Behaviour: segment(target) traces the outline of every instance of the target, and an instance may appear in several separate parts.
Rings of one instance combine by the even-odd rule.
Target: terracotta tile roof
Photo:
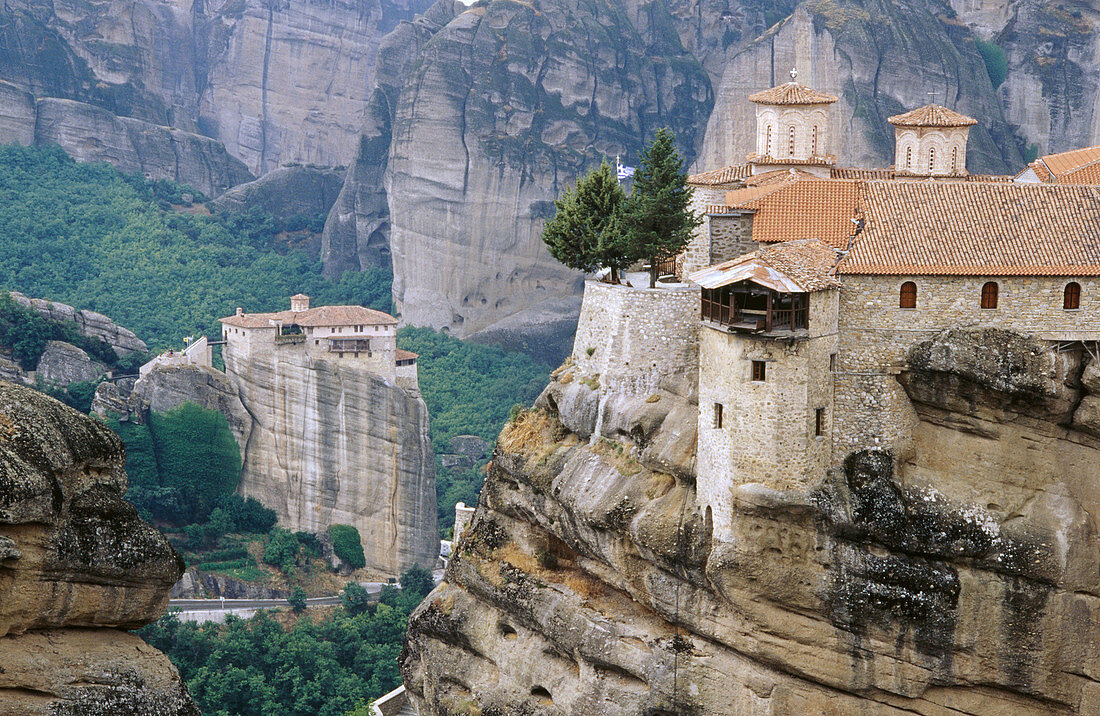
[[[969,174],[964,178],[969,182],[999,182],[1003,183],[1013,181],[1014,176],[1008,175],[993,175]]]
[[[867,224],[842,262],[839,272],[854,274],[883,274],[1017,276],[1029,275],[1060,276],[1100,275],[1100,191],[1091,187],[1042,184],[959,182],[868,182],[862,186],[861,208]]]
[[[895,174],[893,167],[883,168],[865,168],[843,167],[833,167],[831,173],[831,178],[838,179],[886,180],[894,178]]]
[[[243,328],[272,328],[271,319],[275,314],[273,313],[254,313],[248,314],[235,315],[219,319],[220,322],[226,325]]]
[[[358,325],[396,325],[398,321],[394,317],[380,311],[359,306],[322,306],[299,312],[283,311],[271,315],[272,319],[285,324],[294,323],[301,326],[335,326]]]
[[[767,155],[758,154],[748,155],[747,160],[750,164],[765,165],[792,165],[815,166],[830,166],[835,164],[836,159],[834,155],[816,156],[807,158],[799,159],[791,157],[774,157]]]
[[[737,183],[752,175],[752,166],[747,164],[739,164],[695,174],[688,177],[687,183],[695,185],[719,185]]]
[[[1094,146],[1065,152],[1043,156],[1035,163],[1041,163],[1055,179],[1059,179],[1065,174],[1079,170],[1100,161],[1100,146]]]
[[[763,91],[750,95],[748,99],[752,102],[760,104],[777,105],[807,105],[830,104],[839,101],[836,96],[818,91],[795,82],[791,81]]]
[[[1094,185],[1100,185],[1100,161],[1069,171],[1057,178],[1057,183],[1062,184]]]
[[[811,239],[819,239],[832,246],[845,248],[855,227],[851,220],[855,216],[859,198],[857,181],[797,178],[780,184],[727,192],[727,204],[732,208],[755,211],[752,229],[752,240],[763,243]]]
[[[971,126],[977,124],[977,120],[939,105],[930,104],[899,115],[889,117],[887,121],[891,124],[897,126],[938,127],[958,127]]]
[[[693,273],[688,278],[706,288],[713,289],[747,280],[784,293],[804,293],[834,288],[840,285],[834,274],[840,252],[818,240],[804,240],[775,244],[737,258]]]
[[[303,299],[307,299],[311,298],[309,296],[302,293],[297,293],[290,298],[293,300]]]
[[[816,178],[814,175],[802,170],[792,168],[788,169],[779,169],[751,176],[745,180],[745,186],[750,187],[767,185],[785,181],[792,178]]]
[[[399,361],[402,360],[414,360],[418,358],[418,354],[413,352],[401,349],[395,349],[395,360]]]
[[[287,324],[293,323],[303,326],[386,325],[397,325],[397,320],[388,314],[376,310],[358,306],[323,306],[296,313],[290,310],[272,313],[256,313],[231,316],[219,319],[222,324],[245,328],[261,328],[272,327],[272,321]]]
[[[1034,171],[1037,178],[1040,182],[1052,182],[1054,178],[1041,160],[1037,160],[1028,164],[1028,168]],[[1025,169],[1015,176],[1018,178],[1028,170]]]

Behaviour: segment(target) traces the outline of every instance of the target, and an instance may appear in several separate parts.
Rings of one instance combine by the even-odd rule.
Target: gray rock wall
[[[120,440],[101,423],[31,389],[0,382],[0,421],[4,426],[0,446],[0,604],[0,714],[27,716],[64,713],[150,714],[157,716],[198,716],[197,710],[169,659],[127,631],[153,621],[165,612],[170,590],[183,571],[183,561],[160,532],[141,521],[134,508],[122,499],[127,481],[123,466],[126,453]]]
[[[240,490],[277,512],[282,527],[324,534],[331,523],[356,526],[362,540],[368,568],[396,576],[415,563],[430,568],[439,554],[434,459],[428,432],[428,412],[422,398],[361,369],[312,358],[292,346],[245,358],[226,350],[226,369],[252,422],[245,449]]]

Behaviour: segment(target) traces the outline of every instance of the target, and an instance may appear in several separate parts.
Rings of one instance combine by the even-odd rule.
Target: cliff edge
[[[601,714],[1051,714],[1100,712],[1100,596],[1096,523],[1098,442],[1092,425],[1100,373],[1085,354],[1047,351],[1032,337],[999,330],[951,330],[914,344],[898,383],[917,417],[912,455],[896,456],[885,450],[856,450],[820,484],[804,491],[732,483],[732,539],[715,540],[695,500],[698,389],[689,373],[630,386],[594,372],[599,349],[575,351],[531,409],[506,426],[500,437],[471,529],[460,541],[444,581],[413,614],[401,665],[404,681],[422,714],[482,713]]]
[[[175,669],[164,655],[126,631],[156,620],[166,609],[170,589],[183,571],[183,562],[162,534],[139,518],[134,508],[123,499],[127,481],[123,467],[126,452],[120,440],[101,423],[31,389],[0,382],[0,665],[0,715],[67,714],[105,714],[169,716],[199,714]]]

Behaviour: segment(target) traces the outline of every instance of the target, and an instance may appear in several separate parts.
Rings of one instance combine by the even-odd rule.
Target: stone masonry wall
[[[711,507],[715,536],[719,538],[729,529],[732,517],[730,488],[738,484],[757,483],[776,490],[808,489],[823,477],[831,459],[830,424],[833,386],[830,374],[831,355],[836,351],[836,315],[838,298],[835,290],[811,294],[810,332],[803,338],[768,338],[728,332],[705,324],[700,333],[700,365],[697,499],[702,512]],[[766,371],[765,381],[752,381],[752,361],[765,361]],[[816,411],[824,407],[823,436],[816,435]],[[722,427],[715,426],[715,403],[722,404]]]
[[[727,186],[693,186],[693,195],[689,209],[704,216],[703,222],[695,229],[691,240],[682,253],[683,259],[683,274],[686,275],[711,265],[710,257],[711,253],[710,243],[711,239],[711,217],[704,212],[707,205],[724,204],[726,193],[733,187]]]
[[[710,229],[711,227],[709,265],[715,264],[734,259],[744,254],[755,251],[760,245],[752,239],[753,214],[748,213],[733,215],[717,215],[710,217]]]
[[[844,275],[840,301],[840,329],[834,429],[834,441],[838,463],[851,450],[877,446],[891,449],[902,459],[911,452],[911,433],[917,419],[897,378],[910,347],[948,328],[999,327],[1053,341],[1079,340],[1100,333],[1100,280],[1081,280],[1081,309],[1063,310],[1063,295],[1068,279],[1053,277],[957,277],[869,276]],[[980,309],[981,289],[988,280],[999,284],[998,308]],[[917,284],[916,309],[899,308],[900,286],[910,280]]]
[[[679,286],[650,289],[629,287],[589,281],[585,285],[584,298],[575,336],[572,360],[584,374],[599,375],[601,385],[618,392],[637,394],[652,391],[662,379],[694,373],[698,363],[698,335],[701,310],[700,289],[696,286]]]

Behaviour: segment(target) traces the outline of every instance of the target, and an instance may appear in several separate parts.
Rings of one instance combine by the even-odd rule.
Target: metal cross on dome
[[[931,104],[935,104],[936,96],[938,95],[938,91],[932,91],[927,94],[931,97],[932,101]]]
[[[789,73],[791,78],[791,82],[795,82],[798,74],[797,70],[794,68],[792,68]]]

